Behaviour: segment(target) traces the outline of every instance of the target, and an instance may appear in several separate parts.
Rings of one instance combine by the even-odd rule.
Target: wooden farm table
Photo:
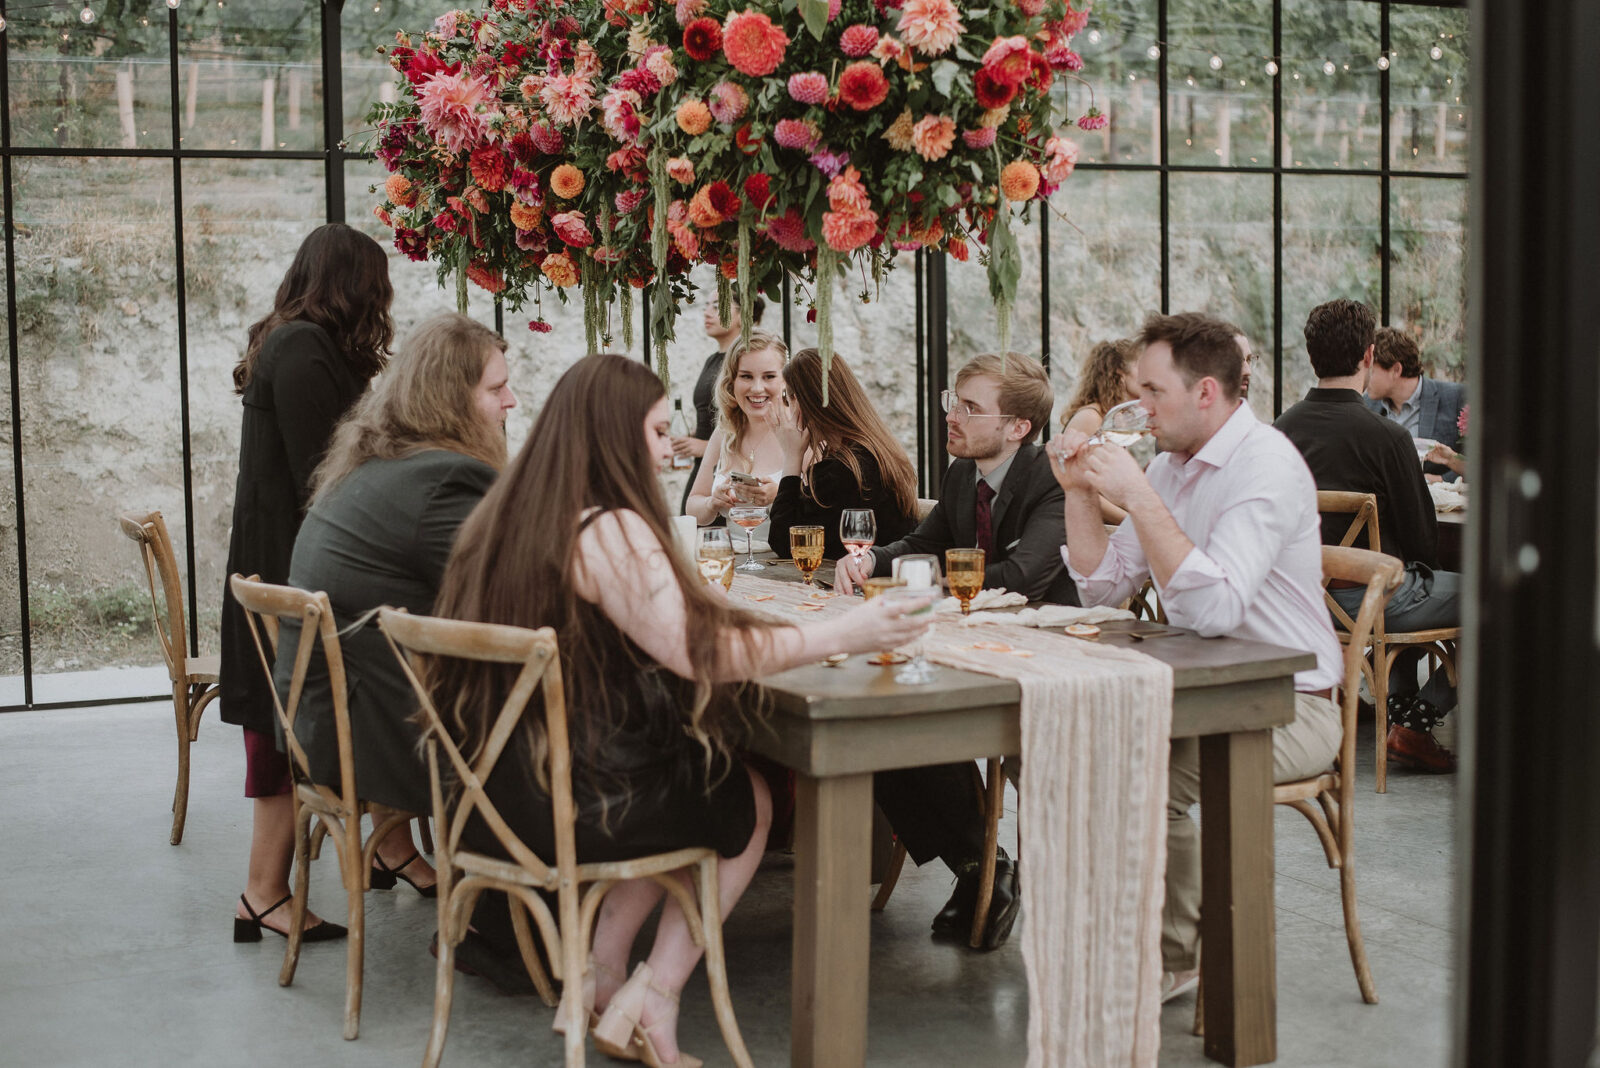
[[[837,668],[811,664],[760,680],[773,698],[772,726],[755,740],[752,748],[798,772],[792,990],[792,1066],[849,1068],[865,1064],[869,941],[869,867],[873,771],[1020,752],[1019,686],[1011,680],[938,666],[934,684],[908,687],[893,682],[893,669],[873,667],[858,655]],[[1273,1062],[1276,1046],[1272,728],[1293,720],[1293,672],[1314,666],[1312,655],[1244,640],[1206,639],[1186,633],[1144,640],[1137,648],[1173,666],[1175,687],[1172,734],[1201,737],[1202,803],[1204,807],[1202,961],[1205,980],[1205,1052],[1230,1066]],[[1104,625],[1102,642],[1134,645],[1127,633],[1171,630],[1149,622]],[[766,577],[784,578],[781,564]]]

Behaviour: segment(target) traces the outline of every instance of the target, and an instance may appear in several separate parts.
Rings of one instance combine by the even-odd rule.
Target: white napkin
[[[1467,503],[1467,485],[1462,482],[1449,483],[1438,482],[1429,484],[1429,491],[1436,511],[1447,512],[1465,510]]]
[[[1026,608],[1016,612],[985,611],[974,613],[960,620],[963,625],[1006,623],[1031,627],[1054,627],[1075,624],[1096,624],[1112,621],[1135,619],[1131,611],[1107,606],[1083,607],[1047,604],[1036,608]]]
[[[974,611],[1027,605],[1026,595],[1008,591],[1002,588],[988,588],[982,590],[971,600],[970,607]],[[960,613],[960,600],[952,596],[935,603],[934,612]]]

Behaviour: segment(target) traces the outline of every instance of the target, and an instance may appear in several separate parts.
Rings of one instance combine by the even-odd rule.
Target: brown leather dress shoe
[[[1431,733],[1400,726],[1391,726],[1386,741],[1389,759],[1405,768],[1435,774],[1454,773],[1457,763],[1455,754],[1438,743]]]

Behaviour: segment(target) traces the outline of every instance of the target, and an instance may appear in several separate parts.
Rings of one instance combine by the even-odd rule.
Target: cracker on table
[[[775,594],[770,594],[756,595],[746,595],[748,599],[754,602],[761,602],[773,600]]]

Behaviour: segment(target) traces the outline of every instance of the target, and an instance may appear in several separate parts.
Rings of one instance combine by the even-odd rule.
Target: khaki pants
[[[1201,904],[1201,867],[1199,829],[1188,813],[1200,796],[1199,740],[1193,737],[1172,740],[1169,773],[1167,874],[1162,939],[1163,966],[1166,971],[1190,971],[1197,966],[1198,927]],[[1296,720],[1273,731],[1274,781],[1280,783],[1306,778],[1328,769],[1337,753],[1342,736],[1341,711],[1330,699],[1310,694],[1296,693]]]

